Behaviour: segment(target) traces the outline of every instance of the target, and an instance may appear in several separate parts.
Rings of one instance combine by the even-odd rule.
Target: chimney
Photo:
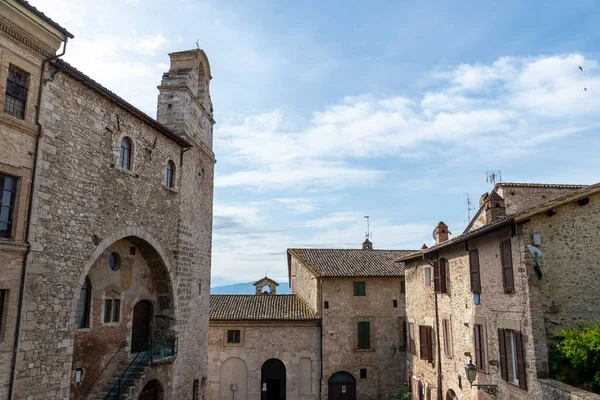
[[[428,248],[429,247],[425,244],[423,244],[421,248],[421,250],[424,250]]]
[[[489,194],[490,193],[486,192],[482,194],[479,201],[479,207],[480,209],[483,205],[485,201]]]
[[[484,207],[485,223],[488,224],[496,221],[505,217],[506,217],[506,210],[505,201],[498,193],[494,192],[489,196],[488,196],[484,203]]]
[[[373,250],[373,246],[372,242],[370,242],[368,238],[362,243],[362,250]]]
[[[434,231],[435,241],[436,239],[436,245],[441,243],[447,241],[449,236],[448,230],[448,226],[442,221],[440,221]]]

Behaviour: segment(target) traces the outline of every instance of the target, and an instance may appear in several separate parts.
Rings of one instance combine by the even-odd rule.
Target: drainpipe
[[[39,145],[42,134],[42,126],[40,122],[40,115],[43,85],[45,81],[44,76],[46,64],[61,57],[65,54],[69,36],[65,33],[64,45],[61,53],[52,56],[43,60],[41,68],[36,108],[35,123],[37,126],[37,133],[35,145],[31,182],[30,183],[28,204],[25,235],[25,243],[27,247],[23,260],[22,272],[20,282],[19,295],[12,358],[8,395],[8,400],[12,399],[13,388],[16,370],[16,364],[22,312],[26,274],[26,270],[28,257],[31,251],[30,235],[33,199],[37,169]]]
[[[438,293],[434,290],[435,307],[436,329],[437,353],[437,387],[438,399],[443,399],[442,380],[441,356],[440,337],[439,317],[438,302]]]
[[[323,398],[322,397],[323,370],[323,334],[324,336],[323,327],[323,314],[322,287],[322,278],[319,278],[319,298],[321,313],[320,318],[321,316],[321,326],[320,331],[321,329],[320,342],[320,370],[319,391],[319,399]]]

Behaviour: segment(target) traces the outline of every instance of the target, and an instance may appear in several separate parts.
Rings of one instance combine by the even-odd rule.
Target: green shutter
[[[358,349],[370,349],[370,322],[358,322],[357,326],[358,330]]]

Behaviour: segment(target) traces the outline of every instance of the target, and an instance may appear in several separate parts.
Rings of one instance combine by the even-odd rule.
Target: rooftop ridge
[[[37,16],[70,38],[74,38],[74,35],[68,31],[37,8],[29,3],[28,1],[24,0],[15,0],[16,3],[21,5],[26,8]]]

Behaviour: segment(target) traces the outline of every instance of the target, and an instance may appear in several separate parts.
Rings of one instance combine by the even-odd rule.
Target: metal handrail
[[[106,369],[109,367],[116,356],[127,344],[127,341],[123,341],[119,347],[108,362],[96,377],[81,397],[80,400],[85,400],[87,395],[88,395],[98,380],[102,375]]]
[[[106,400],[112,399],[116,395],[117,400],[121,398],[121,388],[125,389],[127,387],[125,385],[131,377],[126,378],[127,373],[131,370],[133,365],[139,365],[144,359],[149,358],[150,364],[152,359],[152,341],[148,340],[142,347],[142,351],[138,352],[131,362],[128,365],[115,383],[110,389],[104,398]],[[113,392],[116,388],[116,392],[114,395]],[[144,348],[146,350],[144,353]]]

